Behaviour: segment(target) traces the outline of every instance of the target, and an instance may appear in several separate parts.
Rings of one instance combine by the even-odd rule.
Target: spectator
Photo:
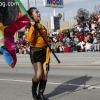
[[[85,46],[85,50],[88,51],[93,51],[94,47],[93,43],[92,45],[88,40]]]

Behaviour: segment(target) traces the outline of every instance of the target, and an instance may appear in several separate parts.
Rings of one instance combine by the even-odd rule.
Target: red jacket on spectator
[[[80,34],[82,35],[79,35],[78,40],[79,38],[79,42],[85,41],[84,40],[84,34]]]

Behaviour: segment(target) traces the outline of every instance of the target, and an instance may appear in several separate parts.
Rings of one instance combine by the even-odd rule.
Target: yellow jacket
[[[30,25],[29,30],[27,34],[25,34],[25,38],[30,44],[30,46],[35,47],[42,47],[47,45],[43,39],[38,31],[32,26],[31,27]],[[41,32],[46,40],[47,40],[47,31],[45,27],[39,23],[40,24],[37,24],[38,27]]]
[[[43,47],[47,45],[43,39],[38,31],[32,26],[28,26],[25,28],[29,28],[28,32],[29,33],[25,34],[25,38],[30,44],[30,46],[35,47]],[[45,27],[39,23],[37,25],[39,29],[43,35],[47,42],[48,43],[47,31]],[[50,53],[49,47],[47,47],[46,50],[46,64],[49,63]]]
[[[0,21],[0,31],[4,31],[4,29],[8,26],[4,26]]]

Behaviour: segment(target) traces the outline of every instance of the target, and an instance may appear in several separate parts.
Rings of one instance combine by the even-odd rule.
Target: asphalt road
[[[84,53],[60,53],[56,54],[59,59],[60,59],[61,63],[59,65],[53,55],[51,53],[51,58],[50,69],[49,73],[47,86],[45,92],[45,96],[51,100],[100,100],[100,52],[88,52]],[[14,69],[13,69],[5,63],[5,62],[2,55],[0,55],[0,100],[34,100],[32,99],[31,90],[31,80],[34,74],[34,71],[30,62],[30,60],[29,55],[17,55],[18,60],[16,65]]]

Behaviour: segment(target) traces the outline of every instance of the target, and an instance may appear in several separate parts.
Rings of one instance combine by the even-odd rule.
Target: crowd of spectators
[[[19,38],[15,43],[16,49],[16,53],[23,54],[29,54],[30,50],[30,47],[28,42],[23,38]]]
[[[64,32],[60,30],[59,32],[50,33],[49,36],[49,38],[48,38],[50,45],[51,43],[51,48],[56,52],[78,52],[93,51],[100,51],[100,13],[97,17],[97,15],[93,17],[91,17],[87,20],[85,20],[84,16],[80,17],[80,20],[79,20],[77,25],[73,26],[71,31],[68,30],[70,29],[66,29],[66,31]]]
[[[92,52],[96,51],[100,51],[100,14],[97,16],[91,17],[87,20],[85,20],[84,16],[82,17],[80,17],[80,19],[77,24],[72,27],[71,31],[68,29],[67,29],[64,31],[60,30],[57,32],[49,33],[48,36],[48,40],[52,50],[53,50],[58,53],[59,52],[85,52],[94,51]],[[20,54],[29,54],[30,50],[30,48],[29,44],[25,39],[21,38],[20,38],[15,42],[16,46],[16,52]]]

